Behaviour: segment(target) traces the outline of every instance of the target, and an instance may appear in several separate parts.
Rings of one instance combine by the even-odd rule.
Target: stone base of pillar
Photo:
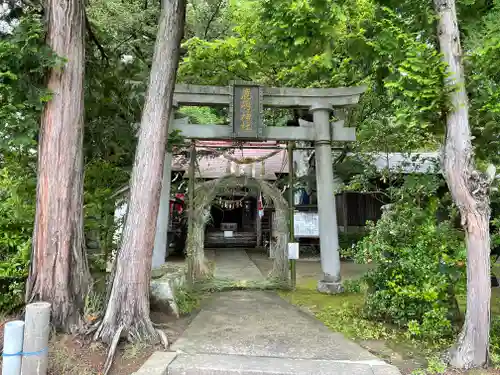
[[[317,290],[319,293],[326,294],[339,294],[344,292],[344,288],[341,282],[333,282],[321,280],[319,282],[318,280]]]

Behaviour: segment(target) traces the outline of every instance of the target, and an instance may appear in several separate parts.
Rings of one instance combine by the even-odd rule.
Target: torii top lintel
[[[174,101],[181,105],[205,106],[216,105],[230,106],[233,94],[233,87],[236,85],[260,87],[262,90],[262,106],[267,107],[298,108],[309,108],[316,105],[323,105],[333,107],[343,107],[357,104],[361,95],[366,91],[366,86],[353,87],[331,88],[282,88],[266,87],[250,82],[235,82],[230,86],[211,86],[176,84],[174,94]]]

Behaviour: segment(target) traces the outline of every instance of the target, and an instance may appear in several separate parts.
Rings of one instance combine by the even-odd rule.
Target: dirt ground
[[[54,334],[50,339],[49,346],[49,366],[48,375],[100,375],[107,355],[107,349],[102,343],[89,343],[81,338],[58,334]],[[124,342],[119,345],[110,375],[129,375],[138,370],[154,351],[163,350],[163,347],[137,344],[129,344]],[[151,318],[157,327],[165,332],[171,344],[182,334],[194,316],[185,316],[178,319],[162,312],[152,311]],[[0,348],[3,342],[3,324],[8,321],[15,320],[15,316],[0,317]]]

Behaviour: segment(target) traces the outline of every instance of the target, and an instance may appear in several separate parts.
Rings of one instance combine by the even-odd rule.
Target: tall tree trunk
[[[159,341],[158,332],[154,328],[149,316],[150,309],[149,296],[152,256],[160,197],[163,168],[167,140],[169,115],[172,109],[173,94],[179,58],[180,44],[184,26],[186,0],[164,0],[163,2],[148,89],[142,116],[138,142],[131,180],[130,197],[125,225],[123,233],[121,248],[117,256],[115,274],[104,317],[95,338],[114,345],[121,332],[127,334],[128,338],[134,340]]]
[[[71,331],[81,323],[85,296],[90,284],[90,278],[83,238],[83,146],[84,112],[83,90],[84,68],[84,15],[83,0],[46,0],[47,44],[59,56],[68,59],[64,66],[54,68],[50,71],[48,85],[53,94],[52,100],[47,104],[42,115],[38,154],[38,178],[36,212],[30,273],[27,285],[26,296],[27,302],[38,300],[52,302],[52,321],[55,326],[66,331]]]
[[[487,364],[488,358],[490,319],[490,299],[491,295],[490,276],[490,247],[489,224],[490,215],[489,198],[489,189],[493,176],[488,176],[476,170],[474,166],[470,129],[468,119],[468,101],[465,85],[459,31],[454,0],[433,0],[439,17],[438,28],[438,36],[444,60],[448,65],[450,75],[448,84],[455,86],[450,98],[452,106],[447,115],[447,127],[443,161],[445,177],[455,203],[459,208],[466,237],[467,253],[467,306],[465,322],[457,344],[451,352],[451,364],[456,367],[465,368],[481,367]]]

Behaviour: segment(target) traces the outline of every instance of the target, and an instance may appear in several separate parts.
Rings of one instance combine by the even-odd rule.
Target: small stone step
[[[161,352],[157,351],[159,352],[154,352],[138,371],[130,375],[166,375],[168,366],[176,357],[178,353],[172,352]]]
[[[282,358],[208,354],[179,354],[176,358],[168,367],[167,375],[401,375],[398,369],[379,360],[354,362],[348,361],[297,359]]]

